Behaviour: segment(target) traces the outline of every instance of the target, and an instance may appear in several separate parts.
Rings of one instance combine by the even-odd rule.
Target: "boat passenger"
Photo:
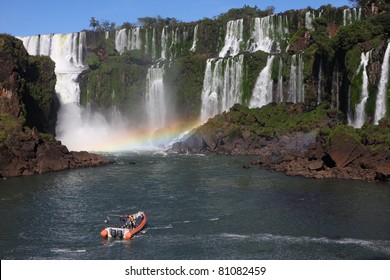
[[[131,226],[135,228],[135,222],[133,217],[130,213],[129,217],[129,221],[130,219]]]

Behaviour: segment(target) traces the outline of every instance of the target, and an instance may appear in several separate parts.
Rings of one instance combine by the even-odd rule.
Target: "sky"
[[[207,17],[212,18],[233,8],[240,8],[245,5],[256,6],[261,9],[265,9],[270,6],[275,6],[275,14],[290,9],[303,9],[307,7],[318,8],[323,5],[328,4],[338,7],[346,5],[350,6],[350,0],[240,0],[128,0],[0,0],[0,33],[6,33],[15,36],[27,36],[52,33],[59,33],[63,34],[80,31],[84,29],[90,29],[89,24],[91,16],[100,21],[107,20],[121,26],[124,22],[136,23],[139,17],[154,17],[159,15],[164,18],[171,17],[187,22],[196,21]]]

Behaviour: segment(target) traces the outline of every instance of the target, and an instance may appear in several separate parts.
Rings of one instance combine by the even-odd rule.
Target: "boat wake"
[[[251,241],[260,242],[274,242],[292,244],[308,244],[312,243],[323,244],[346,245],[350,245],[363,247],[378,252],[384,253],[390,255],[390,240],[365,240],[349,238],[333,238],[335,239],[324,237],[292,236],[288,236],[268,234],[260,234],[246,235],[227,233],[222,233],[220,236],[223,238],[238,239],[246,239]]]
[[[56,248],[49,250],[54,253],[84,253],[87,251],[84,249],[61,249]]]
[[[170,224],[166,226],[164,226],[148,227],[149,230],[162,230],[167,229],[171,229],[174,227]]]

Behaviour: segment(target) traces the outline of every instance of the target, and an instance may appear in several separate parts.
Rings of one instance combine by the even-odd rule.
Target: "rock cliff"
[[[110,162],[97,155],[81,152],[71,152],[53,137],[55,125],[57,105],[54,88],[55,83],[54,64],[49,58],[41,57],[29,57],[20,41],[8,35],[0,35],[0,59],[2,66],[0,70],[0,177],[10,177],[14,176],[38,174],[51,171],[56,171],[73,168],[98,166]]]

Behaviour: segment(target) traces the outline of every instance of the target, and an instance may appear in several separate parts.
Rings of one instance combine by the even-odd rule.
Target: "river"
[[[103,167],[73,170],[26,177],[0,179],[0,225],[0,254],[1,259],[77,259],[164,259],[268,259],[272,260],[287,259],[390,259],[390,185],[382,183],[371,183],[343,180],[318,180],[299,177],[291,177],[255,166],[245,170],[242,166],[254,158],[211,155],[178,155],[161,152],[128,153],[104,154],[108,157],[115,160],[115,164]],[[107,215],[130,213],[144,210],[148,218],[147,227],[132,240],[106,240],[99,237]]]

